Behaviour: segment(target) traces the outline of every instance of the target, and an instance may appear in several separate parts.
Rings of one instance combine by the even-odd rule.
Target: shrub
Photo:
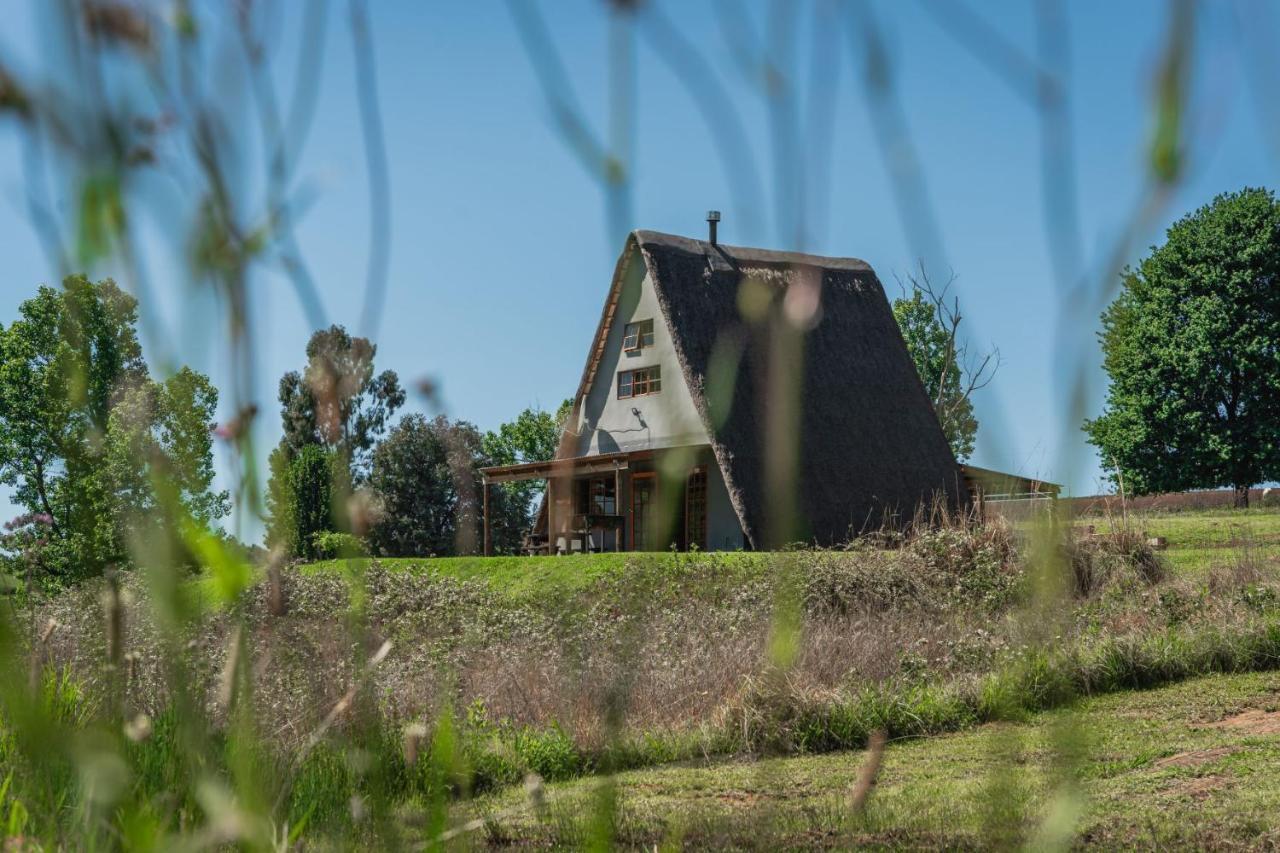
[[[918,531],[908,540],[905,552],[930,583],[943,591],[950,590],[962,600],[981,603],[993,609],[1002,608],[1017,597],[1024,574],[1011,529],[1001,520],[982,525],[954,524]]]
[[[368,556],[369,552],[366,543],[362,538],[349,533],[326,530],[316,532],[313,536],[313,549],[317,559],[327,559],[348,558]]]
[[[1086,599],[1114,583],[1139,583],[1152,586],[1168,577],[1168,566],[1160,555],[1151,547],[1140,533],[1126,529],[1119,529],[1105,534],[1069,538],[1066,543],[1066,559],[1070,567],[1075,595]]]

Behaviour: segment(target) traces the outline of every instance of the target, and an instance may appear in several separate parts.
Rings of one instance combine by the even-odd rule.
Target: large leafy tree
[[[1280,205],[1268,189],[1248,189],[1224,195],[1175,223],[1137,268],[1124,270],[1121,293],[1102,315],[1101,341],[1110,382],[1104,414],[1084,427],[1116,483],[1133,494],[1226,486],[1235,488],[1237,505],[1247,506],[1250,485],[1280,478]]]
[[[375,450],[369,484],[382,501],[381,519],[371,533],[371,544],[377,553],[390,556],[420,556],[477,553],[482,546],[481,532],[483,491],[478,468],[497,463],[484,453],[482,436],[472,424],[464,421],[452,422],[442,416],[430,420],[416,413],[404,417]],[[515,553],[527,521],[527,505],[522,506],[506,491],[493,489],[490,500],[491,530],[496,553]]]
[[[291,371],[282,377],[279,386],[283,432],[282,445],[290,461],[304,446],[315,444],[333,451],[348,464],[354,482],[359,484],[367,474],[373,446],[386,429],[394,412],[404,404],[406,396],[396,373],[389,369],[375,375],[374,364],[377,347],[366,338],[350,336],[341,325],[312,333],[306,348],[307,364],[302,372]]]
[[[573,400],[565,399],[553,414],[539,408],[527,408],[512,421],[502,424],[497,431],[485,432],[481,448],[492,465],[500,465],[551,460],[556,454],[564,425],[572,408]],[[543,486],[539,481],[521,481],[503,484],[502,488],[518,508],[523,506],[526,514],[524,528],[531,524],[535,498],[542,492]]]
[[[975,356],[969,354],[967,342],[960,337],[961,315],[958,301],[953,297],[948,302],[948,292],[953,280],[937,289],[922,270],[920,276],[909,276],[902,296],[894,301],[892,309],[921,380],[933,404],[944,433],[957,459],[963,461],[973,452],[978,425],[971,398],[972,394],[989,383],[1000,364],[999,352],[994,350]]]
[[[229,493],[213,489],[212,431],[219,393],[205,376],[185,367],[162,382],[145,381],[122,391],[110,414],[105,444],[104,470],[116,499],[117,515],[125,519],[170,516],[175,501],[194,522],[207,526],[230,511]]]
[[[163,484],[169,512],[185,512],[206,524],[226,512],[227,495],[212,493],[212,451],[209,433],[217,395],[205,378],[187,369],[159,385],[150,379],[136,334],[137,302],[109,280],[95,283],[77,275],[66,279],[61,289],[42,287],[19,307],[19,319],[0,331],[0,481],[15,488],[15,500],[48,521],[54,569],[68,578],[94,574],[109,562],[126,560],[131,529],[159,506],[157,484]]]

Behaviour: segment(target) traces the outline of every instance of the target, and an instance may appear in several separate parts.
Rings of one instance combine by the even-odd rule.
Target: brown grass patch
[[[1238,752],[1240,748],[1236,746],[1226,746],[1183,752],[1156,761],[1153,766],[1157,768],[1182,767],[1195,767],[1210,763],[1222,757]]]
[[[1207,724],[1210,728],[1231,729],[1250,734],[1280,734],[1280,711],[1266,711],[1259,709],[1250,709],[1214,723]]]
[[[1168,787],[1167,792],[1178,797],[1185,797],[1199,801],[1207,799],[1219,792],[1231,787],[1233,783],[1231,779],[1225,776],[1216,774],[1211,774],[1178,780]]]

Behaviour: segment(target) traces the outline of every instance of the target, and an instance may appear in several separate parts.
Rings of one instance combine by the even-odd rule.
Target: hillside
[[[732,800],[769,803],[792,783],[746,780],[767,767],[811,768],[814,777],[852,773],[872,731],[883,729],[896,739],[934,736],[1065,707],[1085,697],[1174,684],[1205,674],[1270,670],[1280,658],[1280,514],[1255,511],[1081,520],[1072,534],[996,524],[920,531],[901,542],[865,543],[849,550],[740,554],[613,554],[559,558],[331,561],[284,570],[278,602],[261,578],[231,610],[216,606],[210,578],[192,578],[179,679],[144,576],[123,577],[121,634],[127,677],[121,684],[109,666],[101,584],[86,585],[41,604],[30,624],[57,622],[44,651],[77,714],[103,706],[116,683],[130,712],[149,714],[155,729],[133,752],[137,784],[160,795],[168,783],[148,775],[181,745],[173,708],[194,700],[218,733],[235,722],[225,714],[229,672],[241,672],[268,774],[262,785],[283,785],[289,814],[322,839],[359,838],[351,796],[378,796],[409,828],[428,805],[434,825],[472,813],[463,800],[515,788],[530,771],[551,782],[693,761],[798,756],[795,764],[727,764],[713,774],[735,788],[723,798],[731,818],[742,810]],[[692,782],[673,771],[636,782],[677,799]],[[389,775],[372,790],[351,756],[373,755]],[[667,824],[626,817],[639,839],[669,832]],[[416,731],[428,758],[409,765],[404,740]],[[939,789],[903,783],[899,796],[940,797]],[[793,806],[820,804],[822,784],[814,781]],[[1146,535],[1167,537],[1168,550],[1148,549]],[[904,824],[907,839],[938,827]],[[947,831],[977,833],[969,817]],[[976,733],[943,742],[984,744]],[[1057,571],[1043,574],[1045,552]]]
[[[1202,849],[1266,848],[1280,841],[1275,819],[1280,800],[1280,676],[1270,673],[1201,678],[1161,689],[1100,697],[1020,723],[1004,723],[957,734],[889,744],[864,814],[853,810],[850,798],[867,755],[861,751],[818,756],[730,762],[622,773],[617,778],[617,841],[638,847],[678,844],[696,848],[983,847],[1027,844],[1039,849],[1054,841],[1095,849],[1196,847]],[[581,781],[548,788],[549,814],[538,820],[521,791],[480,799],[470,812],[487,818],[479,837],[499,846],[518,838],[525,844],[577,845],[590,835],[589,817],[598,809],[598,781]]]

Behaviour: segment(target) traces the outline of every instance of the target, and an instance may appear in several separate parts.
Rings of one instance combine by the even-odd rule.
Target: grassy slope
[[[484,581],[496,591],[514,600],[523,600],[572,595],[592,586],[602,579],[619,575],[631,560],[656,561],[670,565],[675,572],[684,555],[663,552],[642,554],[624,553],[585,554],[550,557],[505,556],[497,557],[383,558],[378,561],[385,568],[400,571],[437,574],[451,579]],[[727,571],[750,572],[762,569],[768,555],[743,553],[718,555]],[[320,561],[303,566],[303,572],[341,572],[368,564],[368,559]]]
[[[647,845],[677,837],[699,846],[829,846],[855,842],[896,846],[964,846],[1033,841],[1051,813],[1061,816],[1080,842],[1099,847],[1172,845],[1231,846],[1261,843],[1260,832],[1280,841],[1274,818],[1280,811],[1280,736],[1213,724],[1248,708],[1274,711],[1280,704],[1280,675],[1268,673],[1205,678],[1158,690],[1091,699],[1074,710],[1044,714],[1027,723],[994,725],[959,734],[890,745],[864,821],[850,818],[849,793],[864,758],[863,752],[632,772],[618,776],[621,841]],[[519,837],[571,843],[592,808],[597,782],[583,781],[551,787],[552,820],[539,823],[524,806],[520,792],[508,792],[477,803],[476,810],[490,816],[490,841]],[[1070,777],[1058,748],[1065,743],[1074,756],[1077,797],[1064,797],[1052,782]],[[1017,837],[991,837],[991,826],[1008,833],[1010,825]]]
[[[676,562],[680,557],[667,553],[644,554],[606,553],[557,557],[520,557],[383,558],[379,561],[388,568],[417,572],[433,572],[456,579],[479,579],[515,599],[576,592],[624,568],[630,558]],[[1176,570],[1198,575],[1217,565],[1229,565],[1236,560],[1241,543],[1248,543],[1258,558],[1280,559],[1280,511],[1253,509],[1245,511],[1223,510],[1150,514],[1130,517],[1129,524],[1154,536],[1167,537],[1169,548],[1164,554]],[[726,568],[747,571],[760,568],[765,554],[723,554]],[[368,561],[327,560],[310,564],[303,570],[314,572],[344,571],[349,565],[358,566]],[[1121,520],[1088,517],[1077,520],[1077,526],[1094,525],[1100,532]]]

